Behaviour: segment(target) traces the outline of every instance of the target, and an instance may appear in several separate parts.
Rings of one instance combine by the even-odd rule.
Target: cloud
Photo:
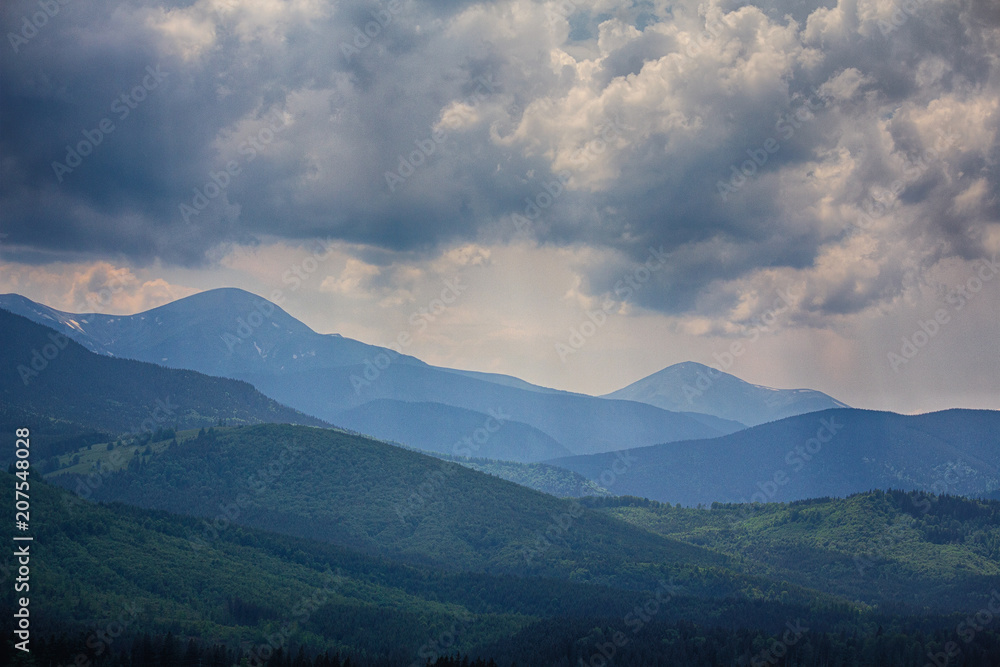
[[[60,310],[79,313],[94,312],[118,314],[131,314],[148,310],[196,293],[197,289],[168,282],[164,279],[152,276],[146,271],[135,272],[132,268],[104,262],[49,264],[45,266],[21,265],[6,263],[0,267],[0,293],[30,294],[33,299]]]
[[[109,261],[120,256],[137,266],[210,266],[232,246],[252,247],[263,239],[336,239],[368,253],[326,284],[329,290],[376,289],[395,303],[411,299],[406,274],[385,269],[392,264],[436,260],[455,247],[497,248],[527,239],[541,247],[595,248],[593,261],[579,268],[578,299],[600,300],[610,293],[618,276],[661,245],[673,259],[627,307],[698,316],[722,331],[752,316],[753,295],[770,291],[777,279],[805,286],[797,324],[814,326],[891,303],[915,287],[930,268],[951,257],[967,261],[987,255],[998,234],[997,170],[998,83],[996,50],[1000,17],[988,2],[928,0],[907,13],[888,0],[843,0],[823,8],[776,0],[749,5],[720,0],[622,7],[616,3],[510,0],[488,3],[260,1],[133,2],[117,7],[80,0],[0,62],[2,180],[0,194],[9,257],[24,262]],[[2,33],[17,32],[32,2],[6,2],[0,17]],[[88,154],[60,181],[52,166],[90,140]],[[141,86],[151,66],[168,74],[140,100],[120,98]],[[892,203],[862,230],[856,220],[887,191]],[[91,141],[104,118],[115,126]]]

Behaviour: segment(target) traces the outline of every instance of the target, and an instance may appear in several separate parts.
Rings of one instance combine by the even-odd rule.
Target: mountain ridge
[[[838,408],[767,423],[718,438],[669,443],[628,450],[628,455],[636,461],[628,475],[621,475],[612,490],[615,494],[640,496],[659,501],[693,505],[717,502],[788,502],[818,497],[840,497],[869,490],[890,488],[968,495],[988,493],[1000,485],[1000,411],[954,409],[919,415],[900,415],[890,412],[849,408]],[[603,453],[550,460],[546,462],[579,473],[597,483],[599,475],[614,461],[615,453]]]
[[[738,430],[744,425],[711,417],[667,411],[645,403],[605,399],[539,387],[512,377],[434,367],[410,356],[336,335],[316,333],[267,300],[236,288],[207,291],[134,315],[71,314],[38,305],[21,296],[0,295],[0,305],[44,323],[102,353],[247,381],[268,397],[333,424],[345,412],[378,399],[433,403],[486,414],[491,410],[503,410],[515,420],[539,430],[573,453],[591,453],[674,440],[709,437]],[[420,442],[421,433],[396,433],[395,440]],[[449,441],[459,440],[468,434],[457,430],[446,434]],[[462,419],[457,409],[448,419],[457,423]],[[380,416],[391,420],[391,412]]]

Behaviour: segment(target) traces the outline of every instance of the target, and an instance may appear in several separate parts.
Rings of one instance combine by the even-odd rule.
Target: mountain
[[[913,416],[854,409],[836,409],[786,418],[715,439],[670,443],[616,453],[554,459],[551,463],[579,473],[597,483],[624,455],[631,467],[616,477],[614,485],[600,484],[617,495],[631,495],[687,505],[717,502],[783,502],[826,496],[840,497],[872,489],[904,489],[977,496],[1000,487],[1000,411],[952,410]]]
[[[569,455],[569,450],[541,431],[528,425],[511,420],[501,411],[482,413],[437,403],[400,401],[387,399],[377,399],[337,415],[337,421],[340,426],[386,440],[404,442],[408,445],[425,451],[458,456],[470,456],[475,452],[475,457],[529,463]],[[457,432],[464,434],[460,439],[452,439]]]
[[[16,294],[0,295],[0,307],[54,329],[99,354],[145,361],[173,368],[185,368],[211,375],[227,377],[257,373],[288,373],[300,370],[327,369],[362,363],[379,352],[385,353],[393,362],[427,366],[417,359],[339,336],[317,334],[276,305],[243,290],[224,288],[206,291],[130,317],[92,313],[76,314],[59,311]]]
[[[13,294],[0,296],[0,307],[51,327],[98,353],[244,380],[272,399],[331,423],[396,424],[393,439],[416,447],[434,437],[437,450],[468,437],[468,410],[487,416],[493,411],[501,411],[513,421],[536,429],[572,454],[594,453],[678,440],[714,437],[741,429],[744,425],[712,416],[672,412],[639,402],[604,399],[538,387],[508,376],[432,367],[413,357],[332,334],[317,334],[270,302],[240,289],[217,289],[197,294],[140,314],[128,316],[64,313]],[[429,430],[426,423],[409,424],[395,415],[401,402],[437,403],[442,422],[458,428]],[[496,457],[517,460],[517,450]],[[357,413],[350,411],[378,400]],[[527,460],[537,460],[530,450]]]
[[[270,422],[328,426],[325,422],[282,405],[263,395],[246,382],[208,376],[192,371],[170,369],[148,363],[100,356],[48,328],[6,311],[0,310],[0,392],[0,422],[7,431],[30,423],[40,437],[40,444],[51,447],[58,441],[65,441],[61,448],[36,450],[36,455],[48,456],[89,443],[79,442],[77,438],[116,436],[127,433],[140,434],[166,428],[194,428],[211,426],[222,420],[232,424],[252,424]],[[7,450],[0,458],[4,462],[14,454]]]
[[[666,368],[605,396],[609,398],[642,402],[672,411],[686,411],[707,414],[753,426],[805,413],[849,406],[821,392],[809,389],[778,389],[751,384],[720,370],[694,362],[683,362]]]

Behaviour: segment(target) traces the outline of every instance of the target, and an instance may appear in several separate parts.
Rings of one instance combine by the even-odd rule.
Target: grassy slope
[[[731,555],[745,571],[817,588],[851,599],[890,608],[904,606],[909,609],[962,610],[977,608],[993,588],[1000,588],[1000,503],[952,497],[877,491],[839,499],[825,499],[792,503],[749,506],[716,505],[710,510],[671,507],[655,503],[612,500],[606,511],[611,515],[648,530]]]

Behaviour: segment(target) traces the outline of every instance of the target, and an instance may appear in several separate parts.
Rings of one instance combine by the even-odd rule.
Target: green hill
[[[150,446],[115,464],[101,464],[92,498],[204,517],[217,527],[235,523],[323,541],[374,554],[455,569],[563,577],[575,581],[643,588],[673,574],[703,594],[724,595],[757,590],[760,584],[736,578],[725,569],[729,557],[637,529],[608,515],[452,463],[345,432],[291,425],[261,425],[252,427],[215,429],[169,444]],[[67,469],[51,479],[68,488],[81,489],[87,477]],[[115,455],[95,446],[88,455],[94,468]],[[192,540],[210,542],[217,531],[207,525]]]
[[[713,505],[710,510],[682,508],[635,498],[592,500],[587,505],[602,506],[611,515],[642,528],[732,556],[741,571],[811,587],[890,610],[959,611],[985,605],[993,589],[1000,589],[1000,502],[902,491],[873,491],[841,499],[825,499],[761,505]]]
[[[610,492],[600,486],[596,483],[574,472],[548,464],[540,463],[523,463],[482,458],[473,458],[457,457],[429,452],[432,456],[457,463],[466,467],[482,472],[561,498],[578,498],[588,496],[610,496]]]
[[[269,644],[279,650],[258,665],[293,667],[336,664],[301,657],[325,652],[351,658],[354,667],[420,666],[452,652],[497,660],[498,665],[573,665],[614,649],[615,665],[679,665],[744,664],[763,659],[789,627],[800,629],[787,648],[786,665],[914,664],[954,640],[964,616],[887,616],[815,596],[811,604],[730,596],[710,598],[691,595],[669,582],[644,590],[624,590],[547,578],[494,575],[399,563],[321,542],[232,525],[198,548],[188,537],[202,525],[199,519],[118,504],[96,505],[31,476],[32,536],[31,582],[32,658],[16,655],[10,639],[0,645],[0,664],[84,664],[133,667],[198,664],[228,666],[242,657],[259,658]],[[1000,637],[987,626],[961,647],[962,665],[987,666],[1000,659]],[[15,477],[0,471],[0,502],[13,505]],[[16,571],[10,551],[0,562],[0,582],[10,585]],[[0,598],[0,613],[10,619],[12,599]],[[459,664],[437,659],[437,667]]]
[[[232,526],[198,549],[187,537],[200,527],[197,519],[116,504],[104,506],[86,502],[63,489],[30,478],[32,515],[31,606],[35,636],[104,626],[125,612],[129,629],[197,637],[209,642],[261,641],[285,625],[295,622],[291,637],[316,649],[385,658],[389,664],[409,664],[430,636],[437,636],[462,618],[463,632],[456,645],[460,649],[508,636],[539,618],[563,615],[601,615],[640,603],[642,594],[562,581],[495,577],[399,564],[319,542]],[[13,506],[14,475],[0,472],[0,500]],[[16,575],[16,564],[9,551],[0,568],[0,577],[8,586]],[[5,595],[2,605],[5,613],[12,601]]]

